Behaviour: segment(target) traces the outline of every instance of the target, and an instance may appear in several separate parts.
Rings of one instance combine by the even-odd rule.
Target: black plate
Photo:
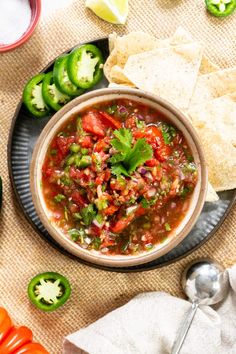
[[[32,153],[36,141],[42,130],[50,118],[36,119],[31,117],[24,108],[20,102],[14,115],[10,132],[8,144],[8,163],[11,182],[18,202],[24,214],[27,219],[38,233],[42,237],[55,248],[76,260],[94,267],[112,271],[129,272],[149,270],[169,264],[184,257],[195,250],[214,234],[226,217],[236,200],[236,190],[233,190],[219,193],[219,201],[212,203],[205,203],[203,210],[195,226],[183,242],[170,252],[163,256],[151,262],[139,266],[118,268],[113,268],[95,265],[84,261],[70,254],[57,243],[54,240],[48,233],[42,224],[36,212],[31,198],[29,170]],[[98,46],[102,51],[105,59],[108,55],[108,41],[106,38],[91,42]],[[108,83],[105,78],[93,89],[107,87]],[[45,68],[44,72],[52,70],[54,61]]]

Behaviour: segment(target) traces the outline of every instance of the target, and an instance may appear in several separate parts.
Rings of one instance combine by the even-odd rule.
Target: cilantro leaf
[[[136,143],[130,152],[128,156],[124,161],[125,166],[128,166],[128,172],[130,173],[135,171],[137,167],[141,165],[152,157],[153,153],[151,146],[147,143],[145,138],[141,138],[143,139],[138,139]]]
[[[131,147],[132,137],[131,131],[130,130],[125,128],[120,128],[122,129],[116,130],[115,129],[114,134],[117,139],[112,139],[111,142],[112,146],[121,153],[123,154],[127,154],[129,151]]]
[[[158,198],[156,197],[154,197],[148,200],[143,197],[141,200],[141,204],[143,208],[149,208],[151,206],[155,205],[157,201]]]
[[[181,190],[179,195],[183,198],[185,198],[191,191],[192,193],[192,187],[188,186],[186,186],[181,189],[183,190]]]
[[[84,242],[84,238],[86,235],[84,230],[82,229],[72,229],[68,230],[68,233],[72,240],[76,242],[78,240],[82,243]]]
[[[148,201],[144,198],[142,198],[141,202],[141,206],[144,208],[148,208],[149,206],[149,205]]]
[[[66,199],[66,197],[62,194],[58,194],[54,197],[54,201],[58,203]]]
[[[93,220],[96,215],[96,213],[94,209],[94,205],[93,204],[89,204],[89,205],[81,210],[81,214],[84,224],[87,226],[91,224]]]
[[[116,164],[114,164],[111,168],[112,175],[113,174],[117,176],[120,176],[122,174],[128,177],[129,177],[129,174],[124,166],[120,163]]]
[[[120,162],[124,160],[125,158],[125,154],[117,154],[119,153],[115,154],[108,160],[113,164],[115,164]]]
[[[176,135],[176,131],[174,127],[167,124],[168,123],[164,123],[161,125],[161,129],[163,137],[165,144],[169,145],[172,141],[173,139]]]
[[[92,243],[95,250],[99,250],[101,245],[102,241],[99,237],[95,237],[93,240],[93,243]]]

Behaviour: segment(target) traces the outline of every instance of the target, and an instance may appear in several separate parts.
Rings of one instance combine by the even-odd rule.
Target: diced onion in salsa
[[[42,169],[42,186],[43,194],[53,222],[71,239],[81,247],[87,249],[93,249],[108,255],[122,254],[127,255],[150,250],[157,244],[164,242],[176,228],[184,217],[187,211],[193,191],[197,182],[197,169],[190,149],[182,133],[154,109],[130,100],[120,99],[99,104],[89,108],[77,115],[70,118],[53,139],[48,149]]]

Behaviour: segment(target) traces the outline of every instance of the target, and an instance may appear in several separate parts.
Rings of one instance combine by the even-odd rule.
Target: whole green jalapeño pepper
[[[95,46],[91,44],[87,44],[80,47],[71,52],[69,56],[67,68],[69,77],[72,82],[78,87],[88,89],[92,87],[100,81],[103,75],[103,64],[104,62],[101,51]]]
[[[43,117],[48,115],[49,111],[49,109],[46,104],[43,98],[42,93],[42,82],[45,77],[44,73],[35,76],[27,82],[23,92],[23,102],[26,107],[31,114],[38,118]]]
[[[213,15],[217,17],[225,17],[230,15],[235,10],[236,6],[236,0],[205,0],[206,6],[208,11]]]
[[[67,66],[69,55],[63,55],[65,56],[60,56],[55,62],[53,70],[53,76],[56,87],[62,92],[70,96],[78,96],[85,92],[84,91],[83,89],[79,88],[72,83],[68,76],[67,70]]]
[[[53,311],[60,307],[67,301],[70,296],[71,292],[71,288],[69,282],[65,277],[58,273],[50,272],[39,274],[33,278],[30,282],[28,286],[28,295],[30,300],[35,306],[41,310],[46,311]]]
[[[48,72],[45,76],[43,80],[42,87],[42,92],[43,98],[47,105],[56,111],[57,111],[71,99],[69,96],[59,91],[54,82],[53,76],[53,72]]]

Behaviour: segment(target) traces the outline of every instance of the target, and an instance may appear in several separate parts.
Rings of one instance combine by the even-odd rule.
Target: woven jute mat
[[[224,20],[214,18],[206,14],[204,0],[130,0],[130,11],[127,26],[113,26],[98,19],[84,7],[84,1],[77,0],[68,7],[56,11],[42,21],[32,38],[23,46],[15,51],[0,55],[0,174],[3,178],[4,188],[3,212],[1,216],[0,229],[0,305],[7,308],[17,324],[24,324],[32,328],[36,339],[44,344],[51,354],[61,353],[62,340],[64,336],[89,324],[105,314],[123,304],[140,292],[162,290],[181,297],[180,274],[189,261],[201,256],[210,256],[229,267],[236,259],[236,239],[235,235],[236,221],[236,207],[230,214],[218,232],[202,247],[183,260],[164,268],[142,273],[124,274],[106,272],[85,266],[61,254],[42,240],[24,218],[20,209],[15,200],[8,176],[7,159],[7,142],[12,118],[17,104],[20,99],[25,82],[32,76],[39,72],[46,64],[67,49],[84,41],[106,36],[113,31],[120,33],[126,33],[132,30],[143,30],[161,37],[170,36],[179,25],[190,31],[195,38],[203,43],[210,58],[222,67],[236,65],[236,47],[235,43],[236,23],[236,14]],[[30,304],[27,297],[27,284],[34,275],[46,271],[55,271],[63,273],[70,280],[73,290],[71,298],[63,308],[53,313],[42,313]]]

